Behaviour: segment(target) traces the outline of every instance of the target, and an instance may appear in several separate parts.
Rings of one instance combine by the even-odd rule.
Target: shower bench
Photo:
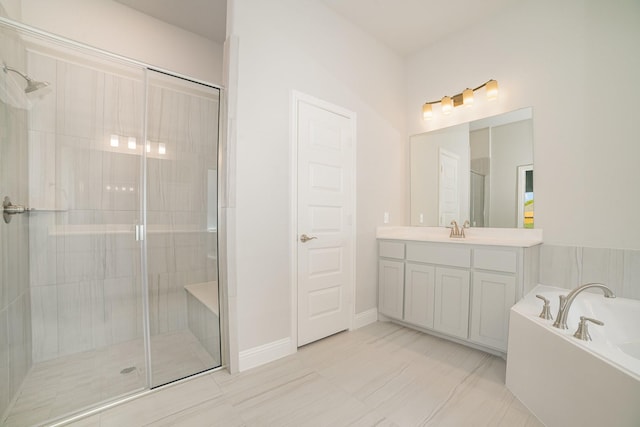
[[[215,281],[185,285],[185,289],[187,293],[187,307],[188,325],[189,329],[200,342],[207,351],[216,361],[220,362],[219,310],[218,297],[218,283]]]

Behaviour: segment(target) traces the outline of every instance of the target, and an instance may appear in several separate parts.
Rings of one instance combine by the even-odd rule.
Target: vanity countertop
[[[500,246],[523,247],[530,247],[538,245],[542,243],[542,229],[536,229],[490,228],[469,228],[465,229],[466,238],[449,238],[450,229],[443,227],[421,227],[399,226],[385,226],[377,228],[376,235],[377,239],[421,241],[427,242],[448,243],[479,245]]]

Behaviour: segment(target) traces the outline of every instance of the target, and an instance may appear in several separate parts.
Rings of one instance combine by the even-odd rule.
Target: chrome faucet
[[[606,286],[600,283],[588,283],[571,290],[568,295],[560,295],[560,300],[558,313],[556,317],[556,320],[553,324],[554,327],[562,329],[568,329],[567,322],[568,313],[571,306],[577,295],[587,289],[594,288],[598,288],[602,290],[606,298],[615,298],[615,294]]]

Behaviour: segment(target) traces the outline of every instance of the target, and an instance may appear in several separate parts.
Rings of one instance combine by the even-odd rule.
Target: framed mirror
[[[453,219],[461,224],[468,220],[472,227],[534,228],[534,216],[533,115],[532,108],[528,107],[475,121],[412,136],[410,140],[410,200],[411,226],[449,226]]]

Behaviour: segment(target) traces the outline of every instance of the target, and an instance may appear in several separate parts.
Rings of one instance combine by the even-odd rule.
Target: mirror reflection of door
[[[439,216],[440,226],[449,226],[452,220],[460,221],[459,217],[460,211],[458,175],[459,156],[454,153],[448,151],[441,148],[439,151]]]

